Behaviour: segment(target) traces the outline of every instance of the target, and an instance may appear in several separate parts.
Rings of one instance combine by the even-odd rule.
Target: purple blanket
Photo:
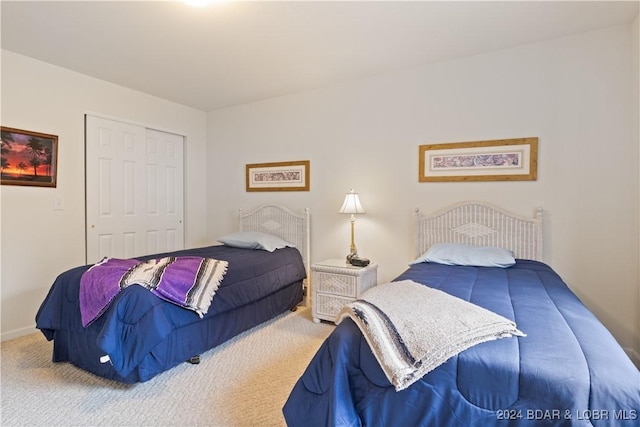
[[[213,298],[227,270],[228,262],[207,258],[186,256],[184,257],[166,257],[142,262],[136,259],[124,259],[106,258],[94,265],[82,275],[80,283],[80,307],[83,326],[87,326],[103,313],[121,289],[133,284],[143,286],[159,297],[167,301],[196,312],[201,318],[207,312]]]

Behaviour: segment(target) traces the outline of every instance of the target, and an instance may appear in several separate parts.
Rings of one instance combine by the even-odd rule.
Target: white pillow
[[[219,242],[227,246],[249,249],[259,249],[273,252],[274,250],[286,247],[294,247],[296,246],[268,233],[258,232],[237,232],[228,234],[218,239]]]
[[[409,265],[425,262],[431,262],[448,265],[478,266],[491,267],[508,267],[515,264],[515,259],[512,251],[503,248],[475,246],[463,244],[447,243],[439,243],[434,245],[424,254]]]

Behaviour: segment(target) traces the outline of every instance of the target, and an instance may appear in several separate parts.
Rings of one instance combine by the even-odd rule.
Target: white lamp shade
[[[359,200],[358,194],[352,190],[348,193],[347,193],[342,206],[339,211],[339,213],[354,214],[358,214],[365,213],[365,211]]]

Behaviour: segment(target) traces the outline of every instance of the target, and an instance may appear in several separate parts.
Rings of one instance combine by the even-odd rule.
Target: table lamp
[[[339,211],[339,213],[351,214],[350,222],[351,224],[351,241],[350,252],[345,259],[350,263],[352,258],[357,257],[357,250],[354,241],[354,232],[355,214],[360,214],[365,213],[365,211],[359,200],[358,194],[353,191],[353,189],[348,193],[347,193],[342,206]]]

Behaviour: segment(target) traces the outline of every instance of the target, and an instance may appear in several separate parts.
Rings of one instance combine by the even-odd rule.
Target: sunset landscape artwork
[[[1,127],[1,158],[1,173],[1,185],[18,185],[33,186],[56,187],[58,136],[5,127]]]

